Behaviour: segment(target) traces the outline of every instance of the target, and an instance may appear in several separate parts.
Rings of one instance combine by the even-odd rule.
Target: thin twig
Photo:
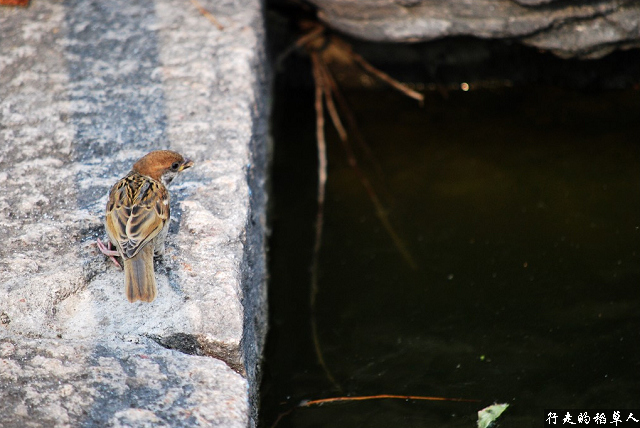
[[[321,405],[329,403],[372,400],[383,399],[419,400],[428,401],[441,401],[464,402],[479,402],[482,400],[459,398],[454,398],[431,396],[398,395],[390,394],[379,394],[381,395],[361,396],[354,396],[336,397],[321,399],[304,401],[300,403],[298,407],[309,407],[315,405]]]
[[[276,419],[273,423],[270,428],[274,428],[279,424],[282,419],[292,413],[297,407],[298,406],[294,407],[293,407],[284,412],[280,413]]]
[[[305,407],[320,406],[325,404],[340,403],[355,401],[361,401],[385,399],[389,399],[423,401],[439,401],[462,402],[476,403],[482,401],[476,399],[454,398],[431,396],[397,395],[389,394],[380,394],[382,395],[362,396],[352,396],[325,398],[326,399],[309,400],[303,401],[297,405],[279,414],[275,421],[271,426],[271,428],[275,428],[283,418],[291,414],[296,409]]]
[[[408,96],[419,101],[422,106],[424,99],[424,95],[408,87],[372,65],[361,56],[355,52],[351,50],[351,54],[356,61],[367,71]]]
[[[322,35],[325,30],[324,26],[317,26],[316,28],[300,37],[293,43],[289,46],[280,54],[278,56],[276,60],[276,66],[280,68],[285,59],[294,51],[299,48],[303,47],[317,38]]]
[[[339,135],[340,139],[344,142],[348,142],[348,135],[346,130],[343,125],[335,105],[333,96],[332,87],[330,84],[332,77],[326,65],[322,59],[318,56],[318,68],[322,75],[323,86],[325,101],[328,110],[333,123]]]
[[[350,130],[350,133],[358,144],[369,160],[378,174],[378,175],[382,175],[382,168],[362,135],[357,124],[355,117],[326,64],[323,62],[325,70],[325,78],[330,87],[331,92],[338,102],[342,113],[345,117]]]
[[[312,267],[311,268],[311,289],[310,296],[311,318],[312,335],[317,358],[320,365],[325,372],[327,377],[332,384],[340,390],[340,386],[330,371],[324,359],[318,336],[317,325],[315,313],[315,307],[318,290],[319,259],[322,240],[324,214],[325,193],[327,177],[327,164],[326,143],[324,129],[325,124],[323,102],[323,81],[319,65],[319,55],[315,52],[311,52],[311,56],[315,86],[316,131],[318,155],[318,192],[315,241],[314,246]]]
[[[321,25],[317,25],[313,30],[302,36],[295,42],[295,47],[303,47],[320,36],[325,31],[325,27]]]
[[[387,212],[384,208],[370,182],[360,169],[348,139],[348,135],[341,121],[333,99],[333,94],[337,92],[337,85],[326,65],[317,51],[308,49],[311,60],[315,87],[316,134],[318,157],[318,179],[316,229],[311,270],[311,279],[310,302],[312,335],[316,356],[328,379],[337,389],[341,390],[340,386],[326,364],[320,343],[315,312],[319,278],[319,262],[323,230],[325,196],[327,176],[327,154],[325,132],[324,102],[326,103],[331,119],[339,134],[344,146],[350,164],[357,174],[366,191],[375,207],[377,215],[403,257],[412,269],[417,269],[417,265],[412,256],[389,221]],[[296,41],[296,45],[305,46],[320,35],[325,28],[320,27]]]
[[[224,26],[215,18],[215,16],[205,9],[198,1],[199,0],[190,0],[193,5],[197,8],[200,13],[204,16],[221,31],[224,30]]]
[[[359,167],[358,163],[347,137],[347,135],[338,117],[334,121],[344,147],[349,164],[356,173],[366,191],[376,210],[376,214],[394,243],[394,244],[409,266],[413,269],[417,269],[417,264],[406,246],[395,230],[388,217],[387,211],[384,207],[370,181]],[[331,93],[331,85],[325,83],[325,99],[330,113],[337,116],[337,114]],[[323,78],[323,83],[331,81],[333,77],[321,58],[317,57],[317,66]]]

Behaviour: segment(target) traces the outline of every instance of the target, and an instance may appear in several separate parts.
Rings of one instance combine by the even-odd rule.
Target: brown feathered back
[[[160,233],[170,217],[169,195],[167,189],[162,184],[136,172],[132,172],[114,185],[110,193],[106,214],[106,228],[112,242],[114,242],[125,259],[135,256],[140,249]]]

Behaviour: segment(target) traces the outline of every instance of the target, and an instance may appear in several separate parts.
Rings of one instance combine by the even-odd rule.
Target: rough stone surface
[[[192,356],[167,350],[149,340],[139,344],[117,340],[96,342],[64,340],[15,338],[0,340],[0,381],[2,385],[2,399],[0,403],[1,426],[5,428],[44,427],[176,427],[209,426],[244,427],[248,425],[248,404],[244,379],[221,361],[213,358]]]
[[[139,375],[140,388],[160,387],[159,396],[170,393],[171,384],[192,390],[193,394],[219,394],[218,387],[239,393],[247,406],[233,407],[246,416],[255,409],[260,361],[266,328],[265,251],[266,78],[262,10],[259,0],[199,1],[225,27],[220,30],[190,3],[176,0],[134,1],[70,0],[34,2],[27,8],[0,8],[0,239],[0,337],[14,355],[26,355],[33,363],[50,349],[64,349],[47,357],[49,366],[64,365],[85,350],[87,354],[71,371],[85,369],[100,372],[103,353],[123,368],[123,383],[137,369],[119,361],[134,350],[128,341],[151,340],[163,347],[145,344],[144,354],[163,367],[164,383]],[[155,265],[159,296],[152,304],[128,303],[123,293],[124,274],[96,250],[95,239],[105,237],[102,223],[107,191],[144,153],[157,148],[172,148],[195,160],[196,164],[170,187],[172,219],[165,258]],[[83,418],[51,401],[60,387],[54,381],[38,383],[38,372],[28,363],[6,363],[1,373],[24,384],[33,384],[28,395],[15,395],[20,386],[0,384],[0,402],[11,396],[11,407],[0,407],[0,421],[22,400],[25,411],[12,419],[17,426],[37,424],[42,410],[29,403],[49,402],[74,425]],[[100,402],[97,391],[75,396],[83,388],[102,388],[98,379],[85,386],[76,378],[64,392],[79,403],[76,411],[103,412],[89,417],[117,426],[144,426],[169,422],[182,403],[189,409],[189,400],[180,397],[165,414],[144,400],[137,403],[93,407],[87,402]],[[225,383],[179,379],[181,368],[211,369],[210,379],[223,371],[217,358],[239,376],[224,374]],[[230,425],[217,417],[204,417],[205,426],[237,426],[255,424],[255,413]],[[218,406],[213,398],[204,407]]]
[[[514,38],[525,44],[544,50],[548,50],[561,57],[598,58],[615,50],[640,47],[640,3],[634,0],[586,0],[569,2],[556,0],[447,0],[309,0],[318,7],[320,18],[336,29],[364,40],[396,42],[410,42],[425,41],[448,36],[474,36],[482,38]]]

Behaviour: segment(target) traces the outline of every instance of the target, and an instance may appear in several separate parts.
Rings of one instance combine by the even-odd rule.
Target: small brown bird
[[[141,301],[151,302],[156,298],[157,290],[154,273],[153,256],[164,255],[165,247],[164,242],[169,228],[170,210],[169,195],[167,187],[178,174],[193,165],[193,161],[184,158],[177,152],[166,150],[160,150],[148,153],[134,164],[130,173],[119,181],[111,188],[107,203],[105,225],[109,240],[109,248],[98,239],[98,246],[102,253],[110,257],[118,265],[114,256],[121,256],[124,262],[125,282],[125,294],[130,302]],[[110,244],[114,245],[117,250],[110,250]]]

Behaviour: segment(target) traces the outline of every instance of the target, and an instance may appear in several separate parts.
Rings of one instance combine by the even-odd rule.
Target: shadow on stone
[[[222,343],[209,342],[197,336],[183,333],[178,333],[165,337],[148,335],[149,338],[165,348],[178,351],[189,355],[206,356],[215,358],[225,362],[232,370],[246,378],[246,371],[243,363],[241,354],[238,349],[231,345],[227,345]]]

